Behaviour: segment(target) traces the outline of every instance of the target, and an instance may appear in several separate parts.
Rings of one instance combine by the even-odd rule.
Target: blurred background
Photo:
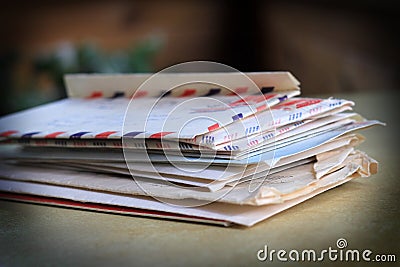
[[[0,12],[0,100],[0,115],[66,97],[62,77],[66,73],[120,73],[155,72],[177,63],[196,60],[209,60],[229,65],[241,71],[266,71],[285,70],[290,71],[300,80],[303,94],[375,91],[390,91],[399,86],[399,16],[396,1],[380,0],[331,1],[325,0],[294,1],[288,0],[251,1],[134,1],[118,0],[22,1],[14,0],[2,5]]]

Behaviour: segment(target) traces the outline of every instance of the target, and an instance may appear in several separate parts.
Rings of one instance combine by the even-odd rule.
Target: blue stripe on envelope
[[[115,92],[113,96],[109,97],[112,99],[122,97],[126,96],[125,95],[125,93],[120,91],[116,91],[118,92]]]
[[[89,132],[83,131],[85,132],[79,132],[71,135],[70,138],[71,139],[79,139],[84,135],[88,133],[91,133]]]
[[[137,132],[131,132],[124,134],[124,137],[134,137],[144,132],[139,132],[141,131]]]
[[[241,113],[239,113],[237,114],[233,116],[232,115],[232,119],[233,121],[243,118],[243,114]]]
[[[23,138],[31,138],[33,134],[34,135],[39,133],[41,132],[31,132],[29,133],[24,134],[20,137]]]
[[[203,96],[209,96],[217,94],[219,94],[221,90],[220,88],[211,88],[208,93]]]
[[[261,90],[262,95],[263,94],[272,92],[274,89],[274,87],[272,86],[270,87],[262,87]]]

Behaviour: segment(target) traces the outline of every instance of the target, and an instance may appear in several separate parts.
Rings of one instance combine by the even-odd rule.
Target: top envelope
[[[179,97],[188,96],[208,96],[216,94],[250,94],[257,93],[261,90],[266,91],[286,91],[299,90],[300,83],[290,72],[257,72],[239,73],[241,72],[207,73],[203,72],[201,73],[167,73],[147,74],[69,74],[64,77],[68,97],[80,98],[97,97],[114,97],[122,95],[126,97],[159,97],[168,94]]]
[[[70,98],[6,116],[0,119],[0,136],[9,139],[119,139],[125,136],[133,138],[150,138],[189,139],[226,126],[240,119],[246,118],[258,112],[265,111],[270,107],[299,94],[298,82],[290,73],[284,72],[270,73],[250,73],[244,78],[243,74],[233,73],[190,73],[164,74],[150,83],[145,80],[151,76],[146,74],[112,75],[69,75],[65,77]],[[173,86],[173,84],[179,84],[171,91],[164,90]],[[163,97],[167,95],[172,97]]]

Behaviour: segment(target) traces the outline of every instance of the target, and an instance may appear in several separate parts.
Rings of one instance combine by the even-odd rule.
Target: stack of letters
[[[325,99],[300,97],[299,82],[289,72],[266,72],[262,73],[178,73],[160,74],[156,77],[143,74],[109,75],[67,75],[65,79],[69,98],[0,118],[0,158],[0,197],[25,201],[128,214],[161,217],[226,225],[235,224],[250,226],[325,191],[357,177],[366,177],[377,172],[377,162],[356,148],[365,139],[356,131],[382,123],[365,119],[352,111],[353,101],[331,98]]]

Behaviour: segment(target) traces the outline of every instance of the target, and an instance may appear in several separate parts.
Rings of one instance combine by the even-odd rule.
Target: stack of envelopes
[[[269,72],[265,73],[247,73],[248,81],[234,73],[162,74],[155,82],[141,86],[150,75],[67,75],[66,80],[69,98],[2,117],[0,121],[1,150],[0,185],[0,197],[35,202],[122,213],[197,221],[228,225],[232,223],[249,226],[327,190],[357,177],[366,177],[377,172],[377,162],[355,147],[365,139],[356,130],[383,123],[364,119],[352,111],[353,101],[332,98],[324,99],[299,97],[299,82],[288,72]],[[163,90],[178,82],[179,86],[171,90]]]

